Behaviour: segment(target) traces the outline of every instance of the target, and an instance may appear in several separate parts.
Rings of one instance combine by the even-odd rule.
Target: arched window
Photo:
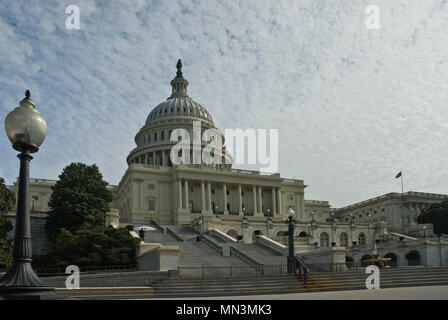
[[[340,242],[340,246],[343,247],[347,247],[348,245],[348,237],[346,233],[344,232],[342,232],[339,237]]]
[[[307,233],[305,231],[301,231],[303,232],[300,232],[298,236],[301,237],[307,237]]]
[[[276,236],[280,237],[281,235],[281,237],[288,236],[288,231],[278,231],[276,235]]]
[[[390,258],[391,260],[388,264],[392,267],[396,267],[398,263],[397,264],[398,259],[397,255],[394,253],[390,252],[388,253],[383,257],[386,258]]]
[[[366,236],[362,233],[360,233],[358,237],[358,244],[360,248],[364,248],[366,245]]]
[[[231,229],[227,231],[227,235],[228,235],[236,239],[237,239],[238,234],[237,231],[236,231],[232,229]]]
[[[408,261],[408,266],[417,266],[421,265],[420,260],[420,255],[418,251],[414,250],[412,250],[406,255],[407,263]]]
[[[322,232],[320,235],[320,246],[323,247],[329,247],[329,236],[326,232]]]

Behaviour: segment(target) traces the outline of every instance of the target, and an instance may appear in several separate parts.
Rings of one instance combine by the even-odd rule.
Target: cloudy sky
[[[448,193],[448,4],[446,0],[412,0],[270,1],[266,0],[222,1],[45,1],[3,0],[0,7],[0,120],[23,98],[25,89],[30,89],[37,108],[48,122],[48,136],[31,165],[31,177],[56,179],[64,166],[72,162],[97,163],[108,183],[117,184],[127,167],[126,156],[134,147],[134,138],[152,108],[169,96],[177,59],[182,58],[184,75],[190,82],[189,95],[210,112],[218,128],[279,128],[279,171],[283,177],[303,179],[307,185],[306,199],[329,200],[333,207],[339,207],[392,191],[401,192],[400,181],[393,176],[403,170],[405,190]],[[0,147],[0,175],[11,185],[18,175],[18,160],[4,132],[4,124],[1,120]],[[66,30],[67,5],[77,5],[80,10],[80,30]],[[379,8],[380,29],[366,28],[367,5],[375,5]]]

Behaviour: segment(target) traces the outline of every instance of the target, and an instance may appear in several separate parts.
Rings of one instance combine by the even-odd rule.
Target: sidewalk
[[[238,296],[222,297],[207,297],[185,298],[160,298],[150,299],[153,300],[448,300],[448,286],[424,286],[420,287],[390,288],[387,289],[369,290],[339,291],[289,294],[267,295]]]

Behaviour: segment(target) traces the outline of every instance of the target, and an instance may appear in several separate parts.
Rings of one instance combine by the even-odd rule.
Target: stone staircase
[[[397,268],[384,268],[380,269],[380,288],[410,287],[421,286],[425,286],[448,285],[448,267],[399,267]],[[365,273],[365,268],[359,270],[339,272],[313,272],[308,274],[308,282],[306,286],[306,292],[330,291],[351,290],[357,290],[366,289],[366,280],[369,275]]]
[[[155,282],[152,286],[154,290],[154,298],[174,298],[197,297],[239,296],[248,295],[277,294],[306,292],[302,282],[296,276],[284,274],[283,275],[267,276],[249,276],[229,278],[191,279],[176,279],[162,280]]]
[[[286,265],[287,258],[277,251],[262,244],[257,242],[249,244],[243,243],[234,243],[230,244],[230,246],[237,249],[241,252],[255,261],[261,264],[268,265]]]
[[[150,287],[144,286],[139,287],[106,287],[98,288],[100,287],[75,289],[57,288],[56,291],[57,295],[57,299],[66,300],[102,300],[125,299],[145,299],[152,298],[154,293],[154,289]]]

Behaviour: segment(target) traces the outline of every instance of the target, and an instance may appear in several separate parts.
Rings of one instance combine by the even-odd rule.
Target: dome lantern
[[[182,97],[188,97],[187,90],[188,85],[188,81],[187,80],[183,78],[182,69],[182,64],[181,59],[179,59],[176,66],[177,70],[177,72],[176,76],[171,82],[172,89],[172,93],[169,99],[171,98]]]

